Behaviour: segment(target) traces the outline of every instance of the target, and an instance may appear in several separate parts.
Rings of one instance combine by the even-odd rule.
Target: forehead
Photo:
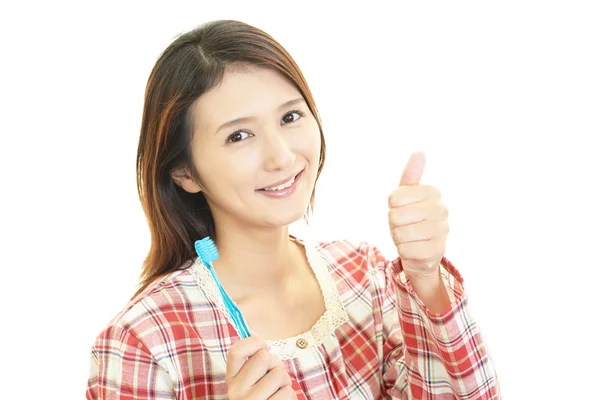
[[[227,69],[220,84],[202,95],[195,103],[192,108],[196,128],[211,131],[215,130],[223,123],[236,118],[260,116],[266,113],[271,113],[284,102],[301,96],[300,92],[291,82],[278,72],[270,69],[254,67]]]

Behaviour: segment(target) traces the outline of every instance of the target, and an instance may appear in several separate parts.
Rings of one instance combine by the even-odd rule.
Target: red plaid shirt
[[[402,271],[400,260],[387,261],[377,249],[364,242],[339,241],[323,243],[297,240],[305,245],[307,256],[325,297],[326,312],[311,330],[293,338],[272,342],[271,352],[283,359],[299,399],[501,399],[495,372],[475,322],[469,314],[461,276],[445,258],[442,273],[453,305],[443,314],[432,314],[418,298]],[[225,375],[227,351],[240,337],[226,313],[213,281],[198,259],[185,268],[172,273],[150,286],[127,305],[98,337],[92,349],[87,399],[226,399]]]

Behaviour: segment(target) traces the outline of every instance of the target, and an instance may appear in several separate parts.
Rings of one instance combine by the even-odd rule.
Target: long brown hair
[[[239,21],[221,20],[207,23],[180,36],[171,43],[159,57],[149,77],[145,94],[142,122],[137,155],[137,183],[139,197],[147,219],[151,235],[151,246],[143,265],[138,293],[157,278],[177,269],[195,256],[194,242],[207,236],[214,236],[215,230],[213,218],[203,193],[190,194],[176,185],[171,176],[173,169],[188,165],[190,172],[195,175],[189,145],[192,135],[190,107],[200,96],[221,82],[226,67],[237,64],[254,65],[275,70],[291,81],[302,94],[318,124],[321,138],[321,146],[317,180],[322,170],[325,159],[325,143],[320,118],[309,87],[296,63],[284,48],[268,34],[259,29]],[[305,218],[311,214],[314,206],[314,189]]]

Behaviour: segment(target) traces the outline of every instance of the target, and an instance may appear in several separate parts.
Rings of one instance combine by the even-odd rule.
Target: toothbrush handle
[[[250,334],[245,322],[241,313],[237,307],[235,307],[234,312],[236,316],[238,329],[240,333],[241,338],[246,338],[250,336]]]
[[[237,327],[240,334],[241,338],[246,338],[250,336],[248,329],[246,325],[243,317],[240,310],[226,293],[224,293],[224,298],[228,309],[233,320]]]
[[[226,292],[222,286],[218,277],[211,264],[209,269],[216,283],[226,307],[228,310],[232,319],[235,324],[240,335],[242,339],[250,336],[249,331],[241,313],[238,307],[234,303],[230,297]]]

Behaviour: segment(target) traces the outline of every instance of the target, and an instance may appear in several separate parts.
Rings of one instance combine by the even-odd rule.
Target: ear
[[[181,168],[176,168],[171,171],[171,177],[177,185],[186,191],[190,193],[197,193],[203,190],[197,182],[193,179],[189,170],[187,167],[179,167]]]

